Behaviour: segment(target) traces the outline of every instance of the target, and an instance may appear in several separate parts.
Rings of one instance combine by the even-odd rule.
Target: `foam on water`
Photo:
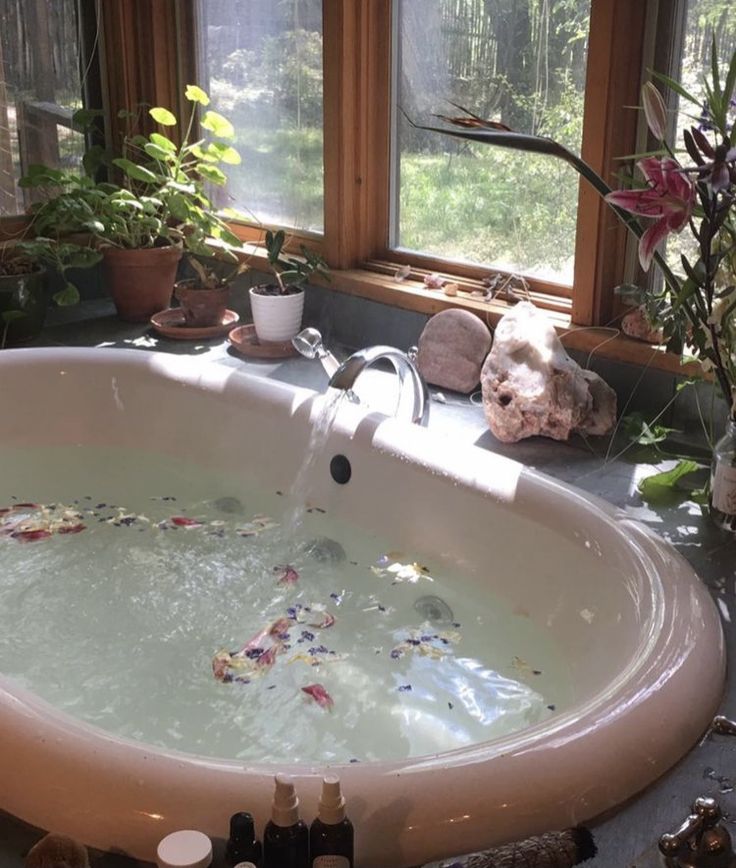
[[[284,497],[160,455],[86,448],[3,449],[0,459],[0,508],[21,502],[64,504],[81,513],[85,530],[27,542],[0,534],[0,671],[70,714],[118,735],[202,755],[258,761],[338,761],[404,758],[457,748],[518,730],[544,719],[570,701],[571,685],[566,665],[546,634],[500,598],[441,565],[425,562],[421,552],[403,551],[400,540],[382,540],[344,524],[316,508],[306,511],[296,532],[286,537],[260,515],[278,522],[290,509]],[[280,617],[290,621],[273,666],[246,670],[249,683],[224,683],[213,678],[212,658],[220,650],[234,651]],[[320,706],[303,688],[321,684],[335,702],[332,711]],[[299,575],[295,584],[278,583],[287,564]],[[198,526],[177,526],[173,517],[198,519]],[[335,625],[319,628],[326,614],[334,615]]]

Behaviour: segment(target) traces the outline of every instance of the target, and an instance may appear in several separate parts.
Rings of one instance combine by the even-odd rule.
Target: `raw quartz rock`
[[[456,309],[439,312],[429,320],[418,340],[417,366],[427,382],[438,387],[463,393],[472,392],[479,383],[481,367],[490,349],[492,340],[488,328],[475,316],[467,311]]]
[[[520,302],[499,321],[495,331],[493,347],[484,364],[481,377],[484,410],[492,433],[503,442],[514,442],[531,436],[540,435],[564,441],[574,432],[592,435],[604,435],[612,429],[616,419],[616,395],[600,376],[582,368],[568,356],[546,315],[529,302]]]

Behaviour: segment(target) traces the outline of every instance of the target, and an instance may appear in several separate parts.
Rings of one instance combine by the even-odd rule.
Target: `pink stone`
[[[427,382],[439,387],[463,393],[470,393],[477,387],[483,362],[490,349],[492,340],[489,330],[477,317],[467,311],[456,309],[439,312],[430,319],[419,338],[418,347],[417,366]]]
[[[621,327],[624,333],[630,337],[651,344],[660,344],[664,341],[662,330],[651,323],[644,306],[641,305],[634,308],[623,317],[621,323]]]
[[[520,302],[499,321],[494,334],[493,348],[484,363],[481,375],[484,408],[491,432],[502,442],[514,442],[531,436],[540,435],[564,441],[574,432],[599,435],[610,432],[616,420],[616,394],[596,373],[581,368],[565,351],[548,317],[529,302]]]

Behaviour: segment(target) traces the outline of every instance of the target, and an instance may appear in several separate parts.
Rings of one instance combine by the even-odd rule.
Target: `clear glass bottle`
[[[736,533],[736,422],[735,418],[728,418],[725,434],[714,446],[711,473],[710,512],[712,520],[720,528]]]

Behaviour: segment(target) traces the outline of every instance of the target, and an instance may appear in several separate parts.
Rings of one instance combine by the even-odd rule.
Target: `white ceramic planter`
[[[256,292],[254,287],[249,290],[253,319],[257,336],[260,341],[273,342],[281,342],[288,341],[298,333],[301,327],[304,302],[304,291],[300,290],[296,293],[285,295],[264,295]]]

